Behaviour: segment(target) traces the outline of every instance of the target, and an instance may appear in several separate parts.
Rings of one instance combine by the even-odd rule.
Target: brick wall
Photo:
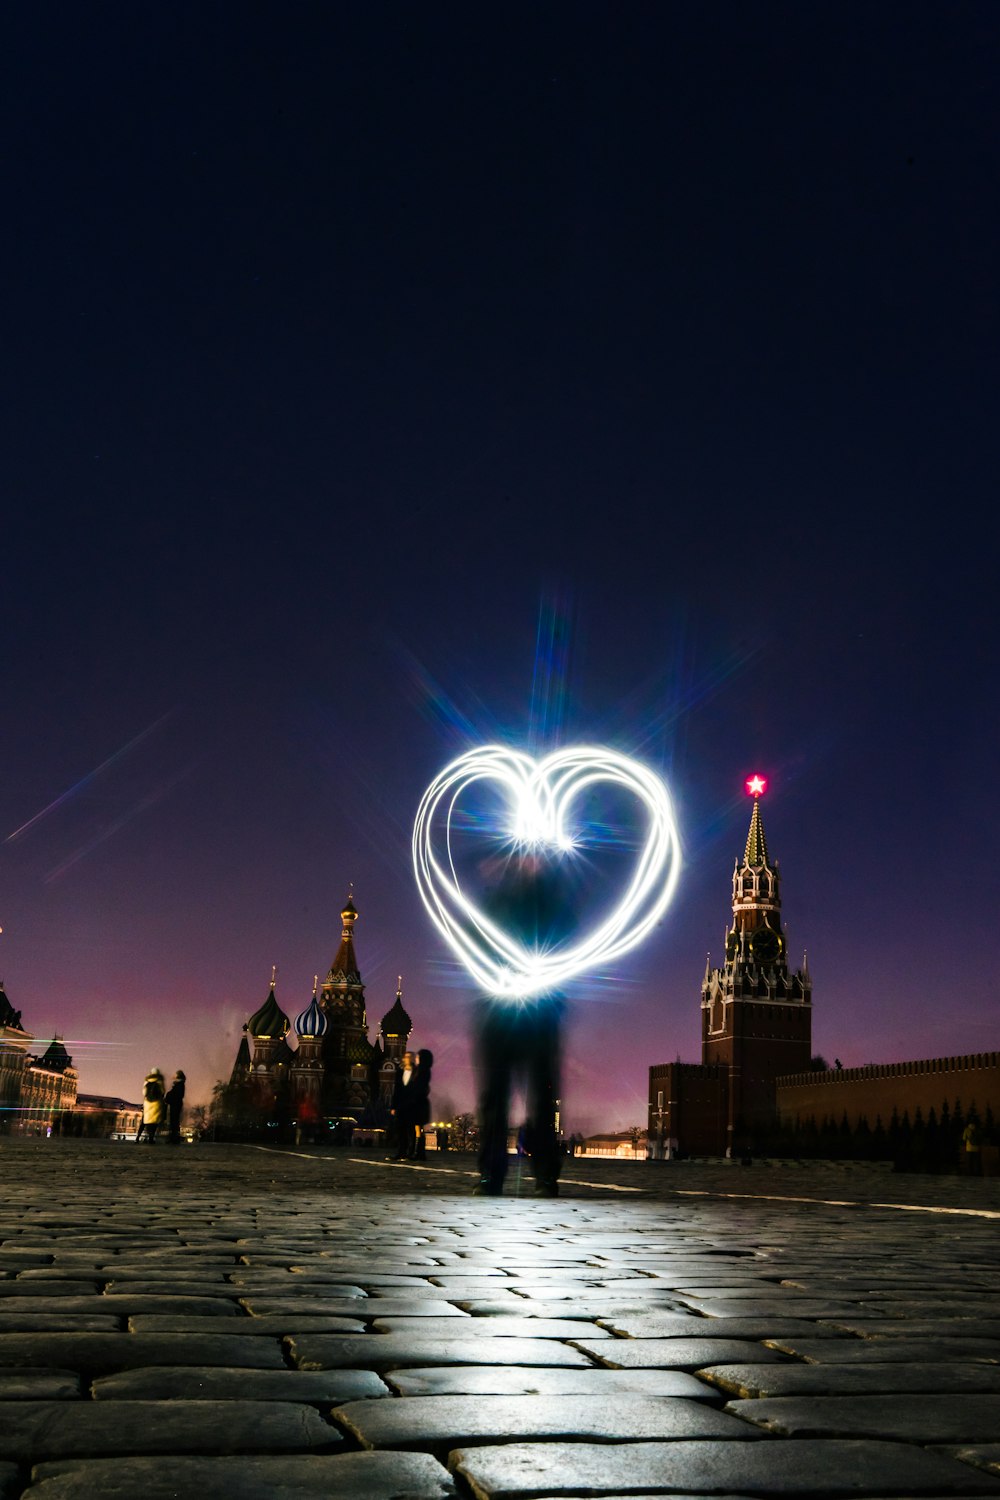
[[[657,1154],[661,1137],[661,1122],[659,1098],[662,1093],[662,1140],[676,1139],[680,1152],[686,1155],[722,1155],[725,1149],[728,1112],[728,1069],[721,1065],[701,1065],[676,1062],[651,1067],[649,1071],[649,1101],[648,1134],[652,1154]]]
[[[912,1123],[918,1106],[925,1120],[932,1106],[939,1117],[944,1102],[952,1112],[958,1100],[965,1115],[974,1104],[981,1119],[989,1107],[1000,1122],[1000,1052],[992,1052],[954,1057],[883,1064],[815,1073],[801,1073],[778,1079],[775,1096],[779,1118],[783,1124],[805,1123],[812,1117],[820,1124],[825,1117],[839,1123],[845,1113],[853,1129],[863,1115],[872,1128],[878,1116],[887,1127],[895,1107],[900,1119],[907,1110]]]

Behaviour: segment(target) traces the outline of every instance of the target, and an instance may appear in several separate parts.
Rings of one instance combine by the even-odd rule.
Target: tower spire
[[[353,929],[358,917],[358,912],[353,900],[353,881],[349,886],[348,896],[341,911],[342,928],[340,945],[333,961],[328,979],[338,972],[347,975],[358,975],[358,967],[353,944]]]
[[[765,836],[760,810],[759,800],[766,787],[766,781],[757,774],[747,780],[747,790],[754,797],[753,809],[745,849],[744,866],[768,866],[769,862]]]

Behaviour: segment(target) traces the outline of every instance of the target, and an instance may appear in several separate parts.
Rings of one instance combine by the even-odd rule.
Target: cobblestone
[[[1000,1368],[986,1363],[952,1363],[945,1365],[901,1361],[894,1363],[795,1365],[732,1364],[703,1368],[698,1372],[701,1378],[722,1390],[746,1398],[822,1395],[922,1394],[933,1392],[950,1395],[961,1391],[988,1394],[1000,1393]]]
[[[771,1432],[792,1436],[889,1437],[920,1444],[989,1441],[1000,1431],[1000,1395],[965,1393],[905,1394],[883,1393],[876,1403],[868,1397],[830,1395],[823,1391],[808,1399],[797,1397],[729,1401],[726,1410]]]
[[[852,1495],[927,1496],[995,1494],[988,1477],[949,1457],[902,1444],[878,1441],[798,1440],[754,1444],[704,1441],[611,1444],[524,1443],[456,1449],[449,1458],[453,1472],[467,1482],[476,1500],[525,1500],[530,1497],[626,1494],[721,1495],[735,1492],[754,1495],[836,1497]]]
[[[17,1402],[4,1407],[4,1421],[0,1426],[0,1458],[33,1464],[47,1459],[73,1456],[198,1453],[206,1454],[287,1451],[335,1446],[343,1441],[340,1433],[330,1428],[311,1406],[259,1401],[224,1402],[180,1400],[121,1402]]]
[[[648,1439],[723,1438],[739,1441],[761,1436],[754,1429],[704,1404],[658,1395],[606,1393],[598,1401],[589,1395],[501,1395],[404,1397],[387,1403],[355,1402],[334,1411],[333,1418],[366,1447],[424,1449],[444,1455],[453,1447],[475,1441],[513,1441],[524,1438],[570,1439],[584,1437],[607,1443]]]
[[[194,1400],[289,1401],[327,1407],[362,1398],[370,1399],[390,1395],[389,1387],[372,1371],[342,1370],[315,1373],[287,1370],[263,1370],[236,1368],[151,1366],[97,1378],[92,1382],[91,1395],[96,1400]]]
[[[1000,1299],[997,1288],[1000,1183],[896,1178],[862,1170],[569,1162],[560,1199],[472,1199],[473,1164],[455,1156],[412,1170],[345,1153],[218,1147],[148,1154],[110,1143],[3,1140],[0,1162],[8,1192],[0,1214],[0,1488],[1,1500],[161,1500],[192,1492],[201,1500],[422,1499],[664,1495],[945,1496],[1000,1493]]]
[[[39,1369],[18,1372],[0,1371],[0,1401],[47,1400],[74,1398],[81,1394],[81,1377],[74,1372]]]
[[[198,1500],[334,1500],[451,1500],[456,1489],[445,1469],[429,1454],[355,1453],[331,1457],[286,1455],[280,1457],[174,1458],[166,1465],[162,1459],[120,1459],[79,1463],[45,1463],[34,1469],[32,1485],[24,1492],[26,1500],[162,1500],[177,1500],[178,1496],[197,1495]]]

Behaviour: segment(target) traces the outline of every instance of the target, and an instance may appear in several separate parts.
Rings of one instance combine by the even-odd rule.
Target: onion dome
[[[294,1024],[297,1035],[301,1038],[310,1039],[324,1036],[328,1028],[328,1018],[320,1007],[317,996],[315,987],[310,1003],[305,1010],[298,1015]]]
[[[391,1009],[382,1019],[380,1028],[383,1036],[408,1038],[413,1028],[413,1023],[402,1002],[401,978],[396,993],[395,1002]]]
[[[272,979],[268,995],[262,1006],[248,1019],[247,1029],[254,1038],[282,1038],[289,1029],[289,1019],[279,1007],[275,994],[275,978]]]

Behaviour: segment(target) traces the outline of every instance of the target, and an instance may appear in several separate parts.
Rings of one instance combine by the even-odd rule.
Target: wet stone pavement
[[[422,1167],[394,1166],[370,1154],[0,1139],[0,1500],[158,1500],[185,1495],[201,1500],[432,1500],[514,1500],[651,1495],[933,1497],[1000,1494],[1000,1182],[904,1177],[861,1167],[571,1162],[558,1200],[534,1200],[526,1181],[501,1200],[472,1198],[472,1162],[447,1155]]]

